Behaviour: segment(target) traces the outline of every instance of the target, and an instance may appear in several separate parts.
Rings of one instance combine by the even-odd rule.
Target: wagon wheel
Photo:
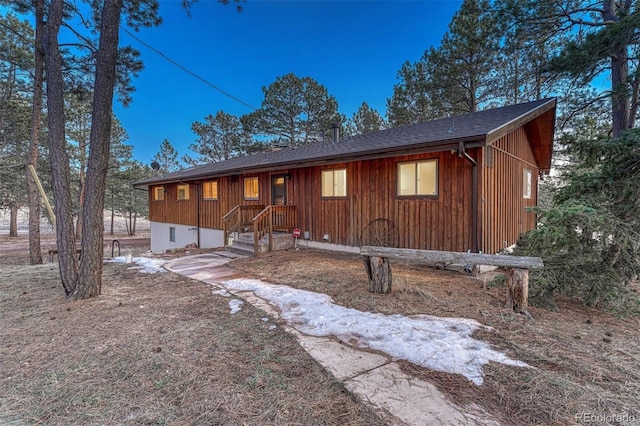
[[[361,237],[361,246],[367,245],[385,247],[398,247],[399,241],[399,233],[395,224],[390,220],[383,218],[379,218],[372,221],[364,227]]]

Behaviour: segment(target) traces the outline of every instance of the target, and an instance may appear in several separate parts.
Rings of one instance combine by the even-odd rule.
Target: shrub
[[[619,314],[640,313],[640,295],[629,286],[640,272],[640,131],[628,131],[622,138],[586,141],[574,147],[575,153],[583,159],[582,164],[569,175],[565,185],[559,188],[554,196],[554,205],[545,209],[539,209],[539,224],[537,228],[521,237],[516,248],[516,253],[543,257],[545,268],[531,273],[531,303],[554,308],[553,295],[558,294],[580,298],[583,303]]]

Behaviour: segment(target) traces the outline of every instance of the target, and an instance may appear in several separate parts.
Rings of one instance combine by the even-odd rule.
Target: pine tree
[[[240,118],[245,129],[255,136],[267,138],[270,143],[289,146],[294,146],[322,140],[330,133],[332,122],[341,122],[345,120],[338,114],[338,104],[335,98],[329,94],[326,88],[310,77],[299,78],[293,74],[288,74],[281,77],[267,87],[263,87],[264,97],[261,107],[256,111]]]
[[[249,135],[243,128],[239,118],[223,111],[219,111],[214,115],[207,115],[204,122],[194,122],[191,127],[193,131],[198,137],[197,141],[189,145],[189,149],[198,155],[194,158],[188,155],[183,156],[183,161],[190,165],[195,165],[226,160],[235,157],[240,156],[252,151],[253,144]]]
[[[176,171],[182,168],[179,160],[178,159],[178,153],[168,139],[164,139],[160,146],[159,152],[153,157],[152,161],[159,165],[158,172],[164,174]]]
[[[364,134],[381,130],[387,127],[387,124],[382,116],[376,110],[371,108],[366,102],[363,102],[359,109],[354,113],[352,118],[347,121],[345,135],[353,135]]]

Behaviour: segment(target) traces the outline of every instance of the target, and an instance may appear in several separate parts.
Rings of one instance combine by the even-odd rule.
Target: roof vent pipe
[[[331,124],[332,133],[333,143],[337,143],[339,142],[340,134],[340,124],[339,122],[335,122]]]

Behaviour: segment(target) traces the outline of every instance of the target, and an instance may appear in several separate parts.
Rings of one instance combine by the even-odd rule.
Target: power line
[[[179,68],[190,75],[201,81],[207,85],[218,91],[224,95],[252,109],[253,110],[257,110],[257,108],[239,98],[229,93],[202,77],[170,58],[162,52],[147,43],[143,41],[133,34],[131,32],[121,25],[120,28],[131,37],[138,42],[159,55],[166,60]]]

